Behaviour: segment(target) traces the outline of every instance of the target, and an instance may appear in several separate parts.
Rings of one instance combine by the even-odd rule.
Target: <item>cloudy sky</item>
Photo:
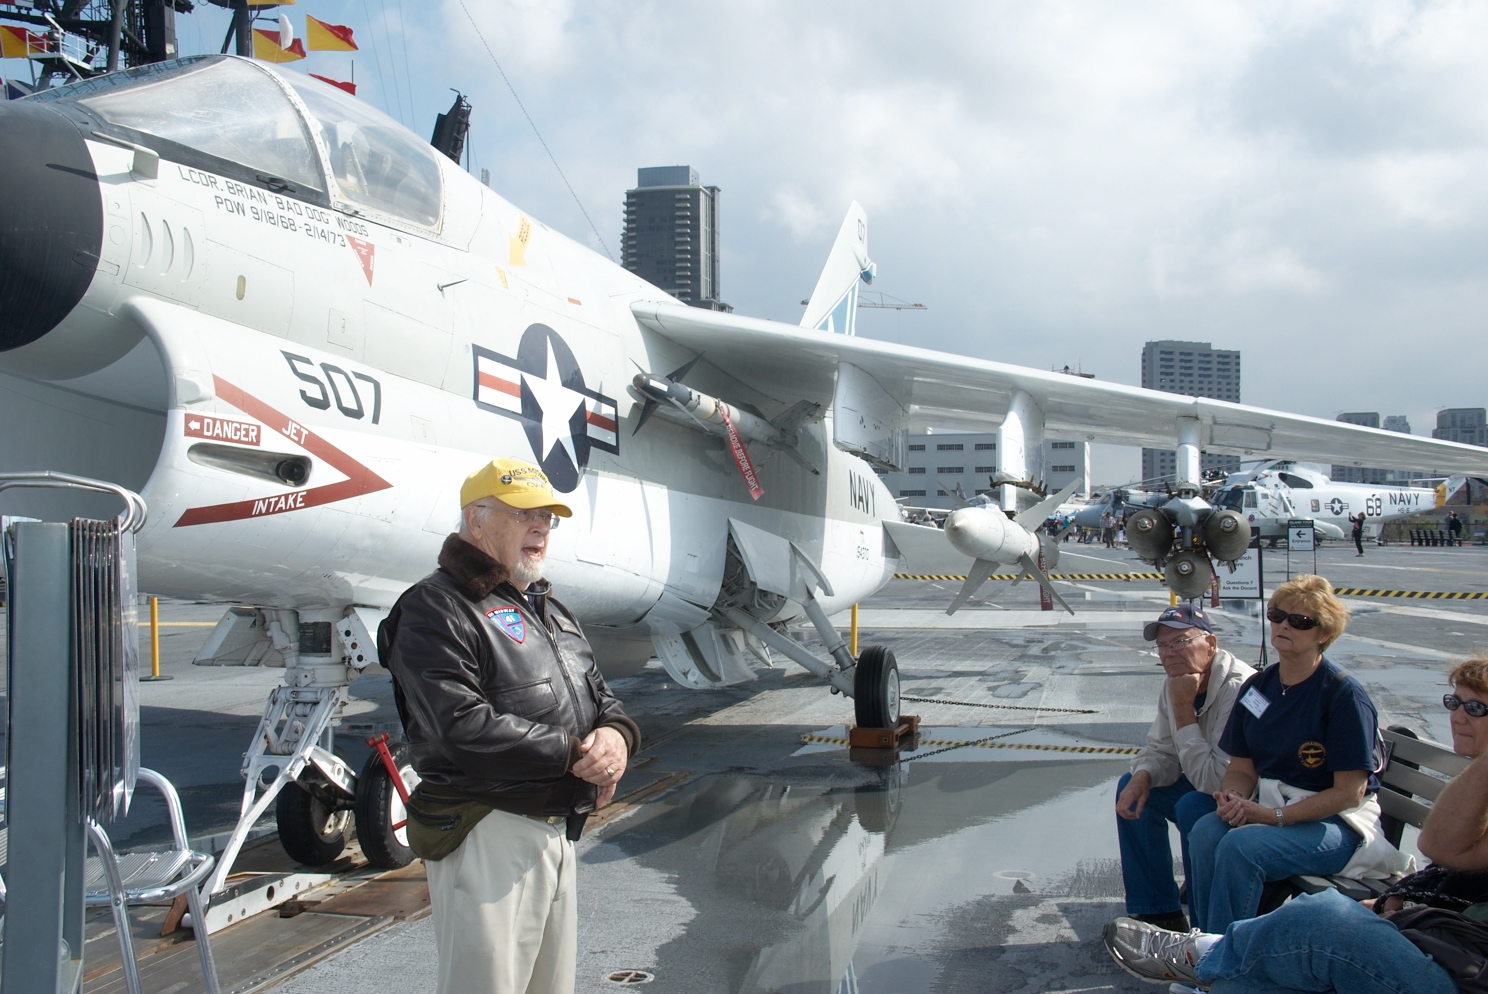
[[[796,321],[849,201],[865,205],[883,293],[928,305],[927,312],[861,311],[859,334],[1038,367],[1079,366],[1105,380],[1138,383],[1141,344],[1153,338],[1193,339],[1243,351],[1242,401],[1325,417],[1359,409],[1407,415],[1416,433],[1428,435],[1440,407],[1488,404],[1482,377],[1488,199],[1488,5],[1459,2],[1264,2],[893,2],[558,0],[304,0],[287,10],[301,32],[305,12],[355,28],[360,53],[311,55],[309,71],[356,77],[366,97],[426,136],[457,88],[474,104],[472,155],[496,189],[527,211],[600,251],[618,252],[624,194],[640,166],[688,163],[723,190],[723,295],[740,313]],[[213,10],[180,18],[182,51],[217,50],[225,22]],[[578,197],[576,203],[497,69],[498,62]],[[1101,459],[1102,477],[1135,473],[1138,459]]]

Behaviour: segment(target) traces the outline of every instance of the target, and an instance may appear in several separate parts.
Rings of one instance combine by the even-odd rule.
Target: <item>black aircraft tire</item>
[[[900,689],[899,674],[894,653],[885,646],[869,646],[864,649],[858,659],[854,677],[855,718],[858,726],[866,728],[897,728],[900,715]]]
[[[298,782],[291,782],[282,788],[276,800],[276,820],[280,842],[287,854],[299,863],[310,866],[322,866],[335,861],[346,848],[350,823],[349,811],[342,809],[333,809]]]
[[[378,752],[374,749],[369,756],[358,778],[354,810],[357,839],[370,865],[385,869],[396,869],[408,865],[415,857],[408,845],[406,826],[394,829],[394,825],[406,821],[408,816],[401,798]],[[407,742],[389,743],[391,755],[406,784],[416,787],[418,779],[412,768],[412,748]]]

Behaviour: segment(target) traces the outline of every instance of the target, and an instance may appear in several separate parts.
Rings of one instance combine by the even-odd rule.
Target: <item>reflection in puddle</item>
[[[893,763],[871,766],[847,762],[844,749],[816,764],[778,770],[772,776],[712,775],[641,810],[608,840],[626,856],[661,872],[694,913],[680,933],[657,947],[655,994],[665,989],[793,994],[902,994],[931,988],[944,965],[936,954],[937,919],[966,902],[1030,894],[1073,870],[1075,862],[1086,855],[1114,856],[1114,832],[1107,829],[1110,787],[1119,771],[1108,759],[1044,758],[1028,762]],[[1091,833],[1094,805],[1102,809],[1099,829]],[[1088,836],[1101,836],[1092,852]]]

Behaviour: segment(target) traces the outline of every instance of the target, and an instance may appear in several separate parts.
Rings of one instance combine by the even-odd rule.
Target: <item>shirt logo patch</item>
[[[492,609],[486,613],[487,618],[491,620],[507,635],[515,642],[522,644],[525,640],[525,623],[518,609],[509,607]]]
[[[1301,744],[1298,750],[1298,760],[1306,769],[1318,769],[1324,766],[1327,754],[1325,746],[1321,742],[1309,741]]]

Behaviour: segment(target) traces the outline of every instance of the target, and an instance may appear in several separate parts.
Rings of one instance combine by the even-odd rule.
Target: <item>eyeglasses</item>
[[[1156,649],[1159,654],[1166,652],[1176,652],[1190,644],[1205,638],[1203,635],[1196,635],[1163,643],[1156,643]]]
[[[1311,630],[1319,624],[1318,620],[1305,615],[1294,613],[1288,613],[1274,606],[1268,608],[1266,616],[1269,621],[1274,624],[1288,623],[1294,630],[1301,631]]]
[[[489,504],[480,504],[476,505],[487,510],[498,511],[515,516],[523,526],[529,526],[546,523],[550,530],[559,528],[560,517],[555,513],[538,509],[531,509],[517,510]]]
[[[1443,706],[1450,711],[1455,711],[1460,707],[1469,715],[1475,718],[1481,718],[1488,714],[1488,705],[1478,700],[1464,700],[1453,694],[1446,694],[1443,698]]]

